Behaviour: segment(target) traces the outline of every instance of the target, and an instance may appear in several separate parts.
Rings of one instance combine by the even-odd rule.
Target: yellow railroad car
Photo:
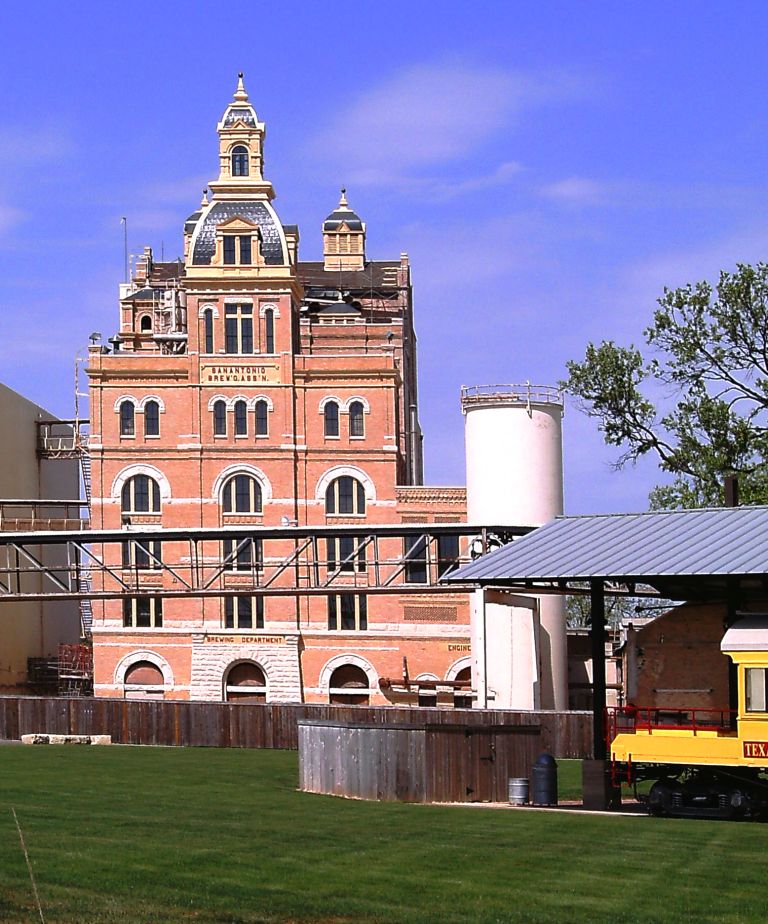
[[[607,729],[615,782],[655,781],[646,796],[649,813],[657,815],[700,816],[732,818],[764,816],[768,814],[768,616],[753,615],[743,618],[728,629],[721,642],[721,651],[736,664],[738,683],[738,710],[689,709],[661,710],[632,705],[608,711]]]

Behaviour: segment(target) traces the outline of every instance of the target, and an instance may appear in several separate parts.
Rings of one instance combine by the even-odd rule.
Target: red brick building
[[[388,262],[367,259],[365,225],[343,197],[322,225],[324,262],[300,262],[298,228],[281,223],[272,204],[276,192],[262,173],[265,126],[259,120],[241,81],[219,124],[219,175],[184,226],[184,260],[157,263],[148,247],[138,261],[131,282],[121,287],[119,333],[110,352],[96,345],[90,350],[92,505],[93,528],[253,526],[374,524],[465,520],[464,489],[422,487],[422,439],[418,416],[416,353],[410,265],[405,253]],[[468,679],[469,608],[463,596],[379,596],[349,593],[310,597],[260,595],[252,577],[263,565],[259,542],[211,550],[211,560],[224,559],[223,587],[255,587],[252,596],[171,599],[145,595],[95,605],[93,629],[96,694],[206,699],[252,697],[276,701],[394,701],[398,698],[381,678],[402,678],[405,657],[410,678]],[[123,554],[124,582],[145,592],[173,578],[155,566],[152,547],[126,542]],[[351,587],[365,582],[369,551],[356,551],[342,532],[326,544],[331,564],[354,554],[344,568]],[[183,562],[183,546],[173,552]]]

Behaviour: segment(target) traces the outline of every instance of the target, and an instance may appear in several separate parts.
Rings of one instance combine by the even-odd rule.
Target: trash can
[[[543,753],[538,758],[532,769],[531,804],[542,806],[553,806],[558,804],[558,784],[557,763],[551,754]]]
[[[509,778],[508,783],[509,803],[512,805],[524,805],[528,804],[529,798],[529,780],[526,778]]]

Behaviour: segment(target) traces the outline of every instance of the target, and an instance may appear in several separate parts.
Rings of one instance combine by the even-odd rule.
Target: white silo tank
[[[465,416],[466,473],[468,522],[479,525],[540,526],[563,512],[562,436],[563,397],[556,387],[523,384],[462,387],[462,410]],[[560,597],[540,596],[536,614],[496,604],[481,604],[482,595],[478,593],[474,609],[473,643],[476,674],[493,693],[489,707],[568,709],[567,648],[564,599]]]

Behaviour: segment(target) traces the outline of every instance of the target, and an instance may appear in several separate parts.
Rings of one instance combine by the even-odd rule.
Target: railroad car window
[[[746,668],[746,712],[764,712],[768,711],[766,703],[766,694],[768,669],[764,668]]]

